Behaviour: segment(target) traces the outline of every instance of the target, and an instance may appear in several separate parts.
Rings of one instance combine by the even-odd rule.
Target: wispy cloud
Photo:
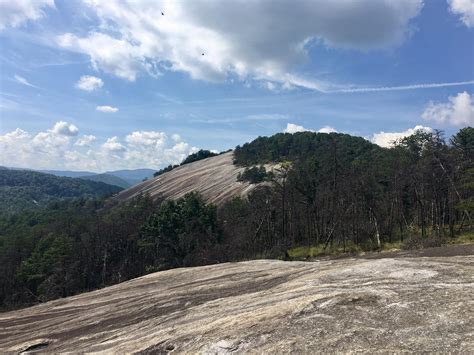
[[[436,83],[416,84],[397,86],[373,87],[354,87],[344,88],[332,90],[319,90],[327,94],[336,93],[359,93],[372,92],[395,91],[427,89],[458,86],[472,85],[474,84],[474,80],[469,81],[454,82],[442,83]]]
[[[154,94],[164,101],[175,104],[182,105],[183,103],[184,102],[178,99],[158,92]]]
[[[454,82],[436,83],[424,83],[393,86],[364,86],[352,84],[336,84],[331,82],[306,79],[300,77],[296,75],[287,75],[279,80],[272,81],[272,83],[276,83],[276,85],[281,85],[291,87],[296,87],[326,94],[353,93],[367,93],[374,92],[399,91],[429,89],[460,86],[472,85],[474,84],[474,80]]]
[[[14,80],[18,83],[22,84],[23,85],[35,88],[39,88],[38,87],[32,84],[25,78],[16,74],[14,76]]]

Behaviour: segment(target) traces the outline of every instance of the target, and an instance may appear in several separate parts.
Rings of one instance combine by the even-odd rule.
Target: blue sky
[[[473,93],[474,85],[474,0],[369,0],[227,1],[207,0],[185,1],[124,1],[0,0],[0,165],[39,168],[101,171],[123,168],[159,168],[170,163],[176,163],[198,148],[224,150],[262,135],[303,130],[339,131],[362,136],[384,146],[415,129],[443,129],[448,137],[462,127],[474,124]]]

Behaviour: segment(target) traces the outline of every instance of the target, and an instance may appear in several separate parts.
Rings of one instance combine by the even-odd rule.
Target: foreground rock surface
[[[26,350],[49,352],[182,353],[227,353],[338,352],[361,351],[368,353],[398,351],[457,352],[470,353],[474,352],[474,301],[474,256],[465,255],[442,257],[402,257],[378,259],[354,258],[313,262],[290,262],[267,260],[223,264],[203,267],[179,269],[156,273],[111,287],[17,311],[0,314],[0,352],[20,352]]]

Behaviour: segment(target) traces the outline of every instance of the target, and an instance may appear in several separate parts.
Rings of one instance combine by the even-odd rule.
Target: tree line
[[[236,149],[234,153],[235,164],[248,167],[241,176],[242,183],[262,181],[246,198],[235,198],[218,207],[205,202],[199,194],[191,193],[176,201],[151,200],[146,194],[130,202],[118,204],[107,199],[87,198],[54,201],[47,209],[4,215],[0,219],[0,303],[3,308],[23,306],[114,284],[151,272],[174,268],[264,257],[285,258],[291,248],[302,246],[317,246],[323,249],[342,248],[347,251],[355,249],[378,249],[386,243],[409,240],[426,245],[439,243],[473,227],[474,201],[474,129],[469,127],[461,130],[447,141],[439,130],[432,133],[420,131],[397,142],[392,149],[381,148],[361,138],[336,133],[326,134],[306,132],[261,137]],[[265,171],[264,163],[278,163],[273,171]]]

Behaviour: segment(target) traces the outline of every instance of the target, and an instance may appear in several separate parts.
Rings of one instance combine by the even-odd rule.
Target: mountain
[[[274,260],[259,260],[177,269],[154,273],[95,291],[44,303],[30,308],[0,314],[0,352],[9,354],[26,352],[73,353],[207,354],[254,353],[268,354],[291,353],[302,354],[327,353],[416,353],[423,351],[430,353],[458,352],[472,354],[472,268],[473,256],[418,257],[414,252],[409,257],[392,255],[387,258],[351,258],[313,262],[293,262]]]
[[[97,173],[90,172],[86,171],[77,171],[57,170],[37,170],[40,172],[57,176],[64,177],[69,177],[73,178],[96,175]]]
[[[44,207],[53,200],[78,197],[101,197],[111,195],[119,192],[123,188],[106,184],[102,182],[91,181],[67,177],[59,177],[54,175],[38,172],[26,170],[20,170],[0,169],[0,213],[13,213],[36,208]]]
[[[103,173],[105,174],[99,174],[83,176],[79,176],[76,178],[87,180],[101,182],[111,185],[118,186],[123,188],[127,188],[133,185],[123,179],[113,175],[107,174]]]
[[[143,168],[145,169],[124,170],[108,171],[101,174],[92,172],[84,171],[45,170],[39,170],[42,172],[58,176],[80,178],[90,177],[98,175],[105,175],[112,176],[116,177],[120,179],[120,185],[118,184],[119,180],[115,180],[115,185],[123,187],[131,186],[141,182],[145,179],[151,178],[156,170]],[[94,181],[102,181],[111,180],[108,176],[96,178]],[[124,186],[124,180],[128,185]]]
[[[152,178],[156,170],[152,169],[142,168],[143,169],[123,170],[106,171],[105,174],[113,175],[122,179],[130,183],[130,185],[134,185],[141,182],[145,179]]]
[[[295,134],[279,134],[269,137],[260,137],[241,146],[237,146],[235,150],[215,156],[174,167],[168,171],[160,171],[160,175],[131,187],[118,194],[116,199],[124,201],[135,198],[141,194],[148,194],[153,198],[177,199],[189,192],[199,192],[207,202],[221,205],[237,196],[247,196],[258,184],[263,177],[258,176],[259,172],[251,169],[260,166],[264,165],[267,171],[271,171],[283,162],[295,162],[318,159],[322,171],[333,164],[334,159],[333,155],[336,148],[338,164],[350,165],[357,161],[364,162],[374,159],[381,160],[389,151],[380,147],[360,137],[351,136],[346,134],[330,133],[299,132]]]
[[[257,186],[244,181],[238,181],[239,174],[243,172],[245,168],[233,164],[233,151],[197,161],[177,167],[170,171],[136,185],[128,189],[121,192],[116,198],[121,201],[131,200],[141,194],[148,194],[154,199],[162,197],[169,199],[176,199],[182,197],[187,193],[192,192],[199,192],[207,201],[220,205],[235,196],[245,196]]]

